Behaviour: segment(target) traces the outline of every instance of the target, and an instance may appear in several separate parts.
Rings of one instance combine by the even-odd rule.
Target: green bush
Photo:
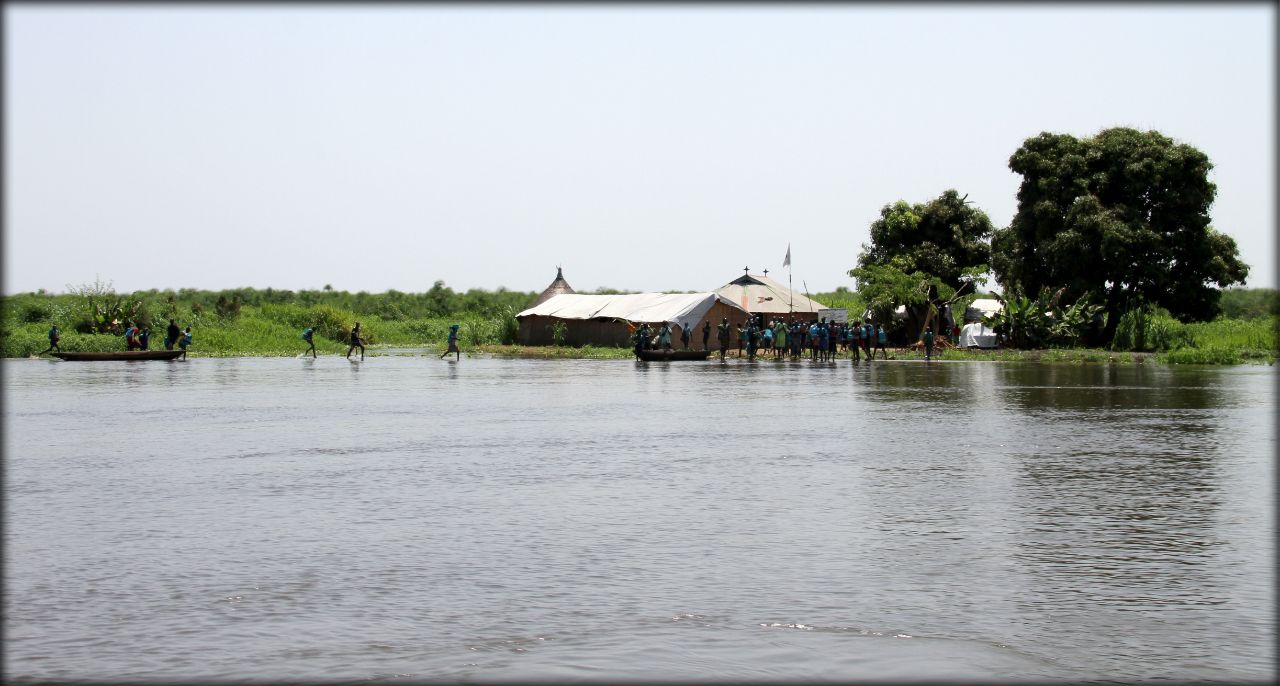
[[[1135,308],[1124,313],[1119,321],[1110,349],[1120,351],[1161,352],[1175,349],[1193,344],[1192,336],[1185,325],[1175,319],[1162,309]]]

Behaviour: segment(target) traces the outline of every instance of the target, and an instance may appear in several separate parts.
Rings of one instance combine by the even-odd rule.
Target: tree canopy
[[[990,259],[990,249],[987,241],[994,231],[991,222],[985,213],[971,204],[954,189],[948,189],[937,198],[924,203],[909,204],[904,199],[882,208],[880,217],[870,227],[871,246],[864,244],[858,260],[858,268],[892,266],[904,273],[919,272],[935,276],[953,289],[959,289],[965,281],[965,273],[979,267],[985,272]]]
[[[1210,227],[1209,211],[1217,189],[1207,178],[1212,165],[1205,153],[1155,132],[1111,127],[1088,139],[1046,132],[1026,140],[1009,160],[1009,168],[1023,177],[1017,196],[1017,211],[1009,227],[995,231],[992,237],[992,268],[1001,285],[1032,297],[1044,289],[1064,289],[1064,303],[1089,295],[1099,296],[1109,317],[1102,337],[1109,342],[1122,311],[1146,304],[1159,305],[1183,321],[1212,319],[1217,313],[1222,287],[1245,280],[1249,269],[1239,258],[1236,241]]]
[[[938,197],[925,203],[909,204],[904,199],[883,207],[880,216],[870,227],[871,246],[864,244],[856,267],[847,273],[858,280],[858,293],[878,321],[891,322],[890,313],[899,305],[907,305],[906,337],[918,337],[932,314],[966,284],[984,281],[980,275],[988,270],[990,251],[987,241],[994,229],[986,214],[972,205],[954,189],[948,189]]]

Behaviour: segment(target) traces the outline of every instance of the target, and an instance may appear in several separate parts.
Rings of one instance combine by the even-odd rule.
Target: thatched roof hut
[[[561,267],[557,266],[557,276],[553,281],[538,297],[528,308],[536,307],[553,297],[562,294],[573,294],[576,292],[567,282],[563,276]]]

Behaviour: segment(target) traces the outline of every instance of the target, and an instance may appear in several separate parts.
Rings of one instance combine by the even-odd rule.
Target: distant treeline
[[[300,290],[240,288],[215,291],[188,289],[173,291],[148,290],[133,293],[132,297],[150,302],[166,303],[171,299],[177,303],[203,311],[221,312],[234,311],[239,306],[283,305],[287,304],[308,307],[322,305],[349,311],[361,316],[375,316],[384,319],[418,319],[470,314],[486,317],[499,316],[510,310],[521,311],[537,298],[538,292],[513,291],[502,288],[492,291],[472,288],[464,292],[455,291],[437,280],[428,291],[417,293],[404,292],[392,289],[382,293],[356,292],[327,288],[318,290]]]

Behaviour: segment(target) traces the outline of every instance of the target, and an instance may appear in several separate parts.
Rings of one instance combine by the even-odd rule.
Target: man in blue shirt
[[[61,352],[59,345],[60,337],[60,332],[56,324],[52,325],[48,333],[48,338],[50,343],[49,348],[41,353],[39,354],[43,354],[51,352],[56,349]]]
[[[317,358],[316,350],[313,338],[314,334],[314,329],[318,327],[308,327],[303,331],[301,336],[303,340],[307,342],[309,346],[308,351],[313,353],[313,359]],[[303,354],[304,356],[306,351],[305,350]]]

